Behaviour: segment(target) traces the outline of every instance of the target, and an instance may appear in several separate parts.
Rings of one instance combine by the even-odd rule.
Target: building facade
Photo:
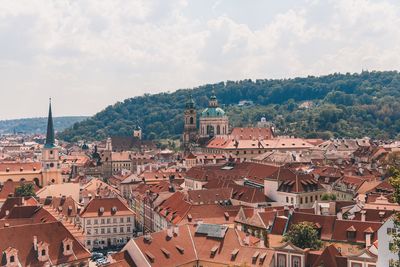
[[[229,120],[225,113],[225,111],[219,107],[218,101],[213,91],[213,94],[209,100],[209,104],[207,108],[203,110],[200,116],[200,120],[199,131],[200,137],[211,137],[223,135],[227,135],[229,132]]]
[[[128,242],[133,235],[135,222],[134,223],[135,218],[134,213],[129,207],[118,198],[107,198],[101,199],[97,198],[91,200],[80,215],[82,227],[84,231],[85,237],[84,244],[87,249],[92,250],[96,248],[104,248],[114,246],[121,246]]]

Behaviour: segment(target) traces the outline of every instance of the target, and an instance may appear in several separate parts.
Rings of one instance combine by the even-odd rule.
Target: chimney
[[[173,231],[176,236],[179,236],[179,227],[177,226],[175,226]]]
[[[320,206],[317,200],[314,204],[314,214],[318,215],[322,215],[321,214]]]
[[[169,226],[167,230],[167,239],[171,239],[173,236],[173,230],[172,226]]]
[[[289,208],[286,204],[284,207],[284,216],[288,217],[289,215]]]
[[[361,210],[360,212],[361,214],[361,221],[365,222],[366,220],[366,211],[365,210]]]
[[[371,235],[372,234],[368,233],[365,235],[366,241],[365,239],[366,245],[367,248],[371,246]]]
[[[33,242],[34,250],[37,251],[37,236],[33,236]]]
[[[248,234],[247,233],[244,239],[243,238],[244,245],[248,246],[250,243],[250,235]]]

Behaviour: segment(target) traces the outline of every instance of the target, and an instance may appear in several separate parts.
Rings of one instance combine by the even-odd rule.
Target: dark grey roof
[[[204,234],[208,236],[206,237],[223,238],[224,238],[225,235],[228,228],[229,227],[224,225],[208,224],[199,224],[197,228],[195,233],[198,234]]]

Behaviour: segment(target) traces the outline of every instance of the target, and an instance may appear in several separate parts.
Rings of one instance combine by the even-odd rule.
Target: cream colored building
[[[84,231],[84,244],[87,249],[91,250],[95,248],[104,248],[112,246],[118,246],[126,244],[133,236],[135,221],[134,212],[119,198],[95,198],[90,201],[80,215],[82,227]]]
[[[210,99],[209,104],[207,108],[203,110],[200,116],[200,122],[199,129],[200,137],[211,137],[223,135],[227,135],[229,132],[229,120],[225,113],[225,111],[219,107],[218,101],[214,93],[213,94]]]

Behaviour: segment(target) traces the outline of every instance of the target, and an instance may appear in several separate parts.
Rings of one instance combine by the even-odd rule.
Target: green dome
[[[218,107],[209,107],[205,109],[204,109],[201,114],[201,117],[221,117],[225,116],[225,111],[222,109]]]

